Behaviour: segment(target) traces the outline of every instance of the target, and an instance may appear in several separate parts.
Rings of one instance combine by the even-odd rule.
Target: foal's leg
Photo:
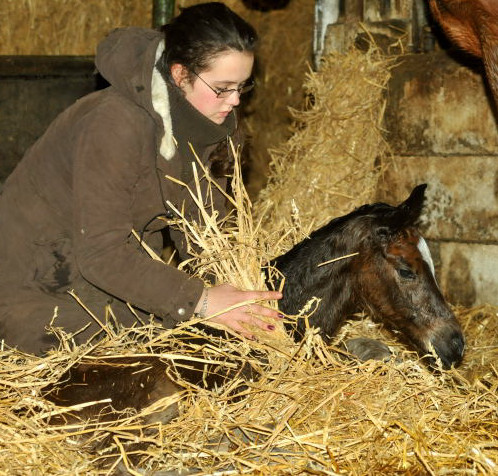
[[[345,342],[345,346],[348,352],[356,357],[361,361],[374,360],[382,361],[386,362],[390,360],[392,354],[388,346],[382,342],[371,338],[360,337],[351,339]]]

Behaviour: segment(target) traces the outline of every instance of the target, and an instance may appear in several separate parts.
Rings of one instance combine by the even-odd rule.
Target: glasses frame
[[[214,92],[217,98],[227,98],[236,92],[240,95],[244,94],[252,90],[255,85],[254,81],[251,77],[245,82],[236,88],[223,88],[219,89],[213,87],[208,83],[198,74],[194,71],[191,72]]]

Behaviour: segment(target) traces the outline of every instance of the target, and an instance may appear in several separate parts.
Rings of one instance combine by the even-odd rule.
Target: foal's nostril
[[[460,357],[463,357],[465,346],[465,342],[462,334],[458,334],[454,337],[453,341],[453,345],[457,352]]]
[[[464,351],[465,345],[464,336],[460,330],[452,329],[449,334],[449,336],[445,339],[441,339],[443,343],[447,341],[449,349],[453,351],[456,355],[462,356]],[[444,335],[440,337],[444,337]]]
[[[444,369],[450,369],[452,365],[458,365],[462,360],[465,347],[464,337],[461,332],[453,329],[448,332],[439,332],[438,335],[431,339],[431,343],[438,356],[441,360]]]

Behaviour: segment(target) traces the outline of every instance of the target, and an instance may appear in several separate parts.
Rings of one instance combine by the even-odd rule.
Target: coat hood
[[[135,27],[127,27],[114,30],[98,45],[95,62],[98,70],[114,89],[149,112],[161,126],[161,138],[159,146],[161,155],[169,160],[175,152],[175,148],[172,131],[168,92],[166,84],[160,73],[155,66],[164,50],[164,37],[162,33],[150,29]]]

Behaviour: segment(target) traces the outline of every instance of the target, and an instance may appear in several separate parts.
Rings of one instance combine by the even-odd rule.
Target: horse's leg
[[[392,354],[388,346],[382,342],[374,339],[362,337],[348,339],[344,344],[348,352],[356,357],[361,361],[374,360],[382,361],[386,362],[390,360]]]
[[[169,364],[156,357],[123,357],[92,362],[78,363],[73,366],[61,377],[58,383],[49,385],[43,389],[46,398],[60,406],[68,407],[88,402],[98,402],[108,398],[109,403],[97,404],[83,409],[73,415],[74,419],[97,417],[102,420],[112,420],[119,412],[131,408],[139,411],[163,398],[172,396],[182,390],[166,374]],[[147,420],[166,422],[179,415],[176,402],[159,412],[148,416]],[[110,408],[105,419],[101,412],[106,407]]]
[[[495,33],[496,36],[486,37],[483,42],[483,59],[486,72],[486,76],[494,98],[496,107],[498,107],[498,39]],[[498,16],[495,21],[498,21]]]

